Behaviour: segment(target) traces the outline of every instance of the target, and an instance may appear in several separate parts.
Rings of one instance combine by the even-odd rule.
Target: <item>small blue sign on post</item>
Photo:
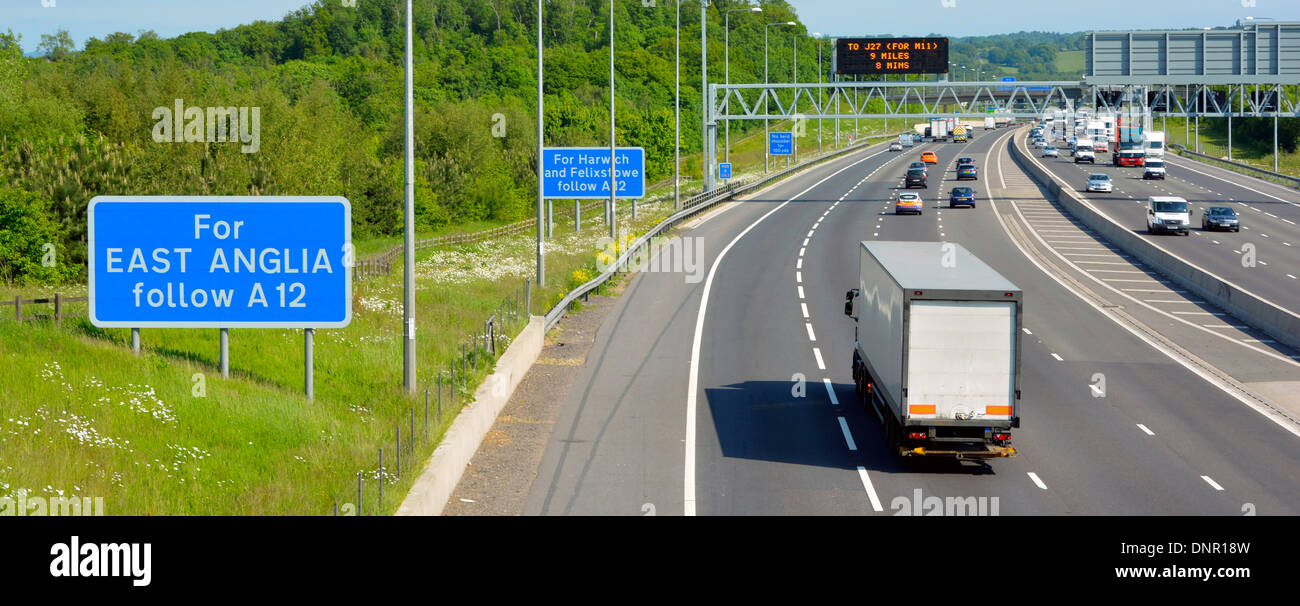
[[[97,196],[88,206],[88,292],[90,321],[97,327],[336,328],[348,326],[352,317],[350,202],[337,196]]]
[[[793,150],[794,140],[792,132],[769,132],[769,155],[793,155]]]
[[[610,177],[608,169],[611,155],[609,147],[543,148],[543,198],[586,199],[608,198],[610,194]],[[615,198],[645,198],[645,158],[644,149],[639,147],[618,147],[615,153],[616,160],[615,181],[617,188]]]
[[[720,179],[732,179],[732,164],[728,162],[718,164],[718,174]]]

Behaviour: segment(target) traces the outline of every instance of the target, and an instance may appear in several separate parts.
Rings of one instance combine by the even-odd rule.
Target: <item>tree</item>
[[[10,188],[0,188],[0,279],[7,283],[34,281],[47,283],[68,281],[77,277],[80,271],[59,248],[59,225],[51,218],[52,212],[49,203],[33,192]]]
[[[66,29],[59,29],[54,35],[42,34],[41,36],[42,40],[37,49],[42,51],[46,57],[54,61],[61,61],[70,56],[75,49],[75,44]]]

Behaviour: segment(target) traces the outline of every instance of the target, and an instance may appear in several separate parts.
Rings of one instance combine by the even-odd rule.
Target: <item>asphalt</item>
[[[1069,280],[1046,273],[1022,250],[1041,226],[1021,215],[1050,222],[1053,207],[1005,154],[1007,131],[978,132],[974,142],[929,144],[900,153],[875,148],[816,167],[709,217],[681,235],[702,240],[706,272],[725,249],[709,283],[687,273],[643,273],[636,276],[596,334],[594,345],[563,403],[522,512],[530,515],[679,515],[686,512],[687,449],[694,459],[693,506],[698,515],[891,515],[919,496],[996,498],[1000,515],[1073,514],[1241,514],[1248,503],[1259,515],[1300,513],[1300,437],[1162,352],[1062,285]],[[859,239],[958,241],[1025,291],[1022,361],[1022,427],[1012,433],[1021,456],[979,464],[940,460],[901,461],[885,453],[880,423],[855,400],[851,376],[852,320],[842,314],[844,292],[856,283]],[[905,166],[927,148],[940,155],[931,177],[923,215],[894,216],[889,201],[898,192]],[[952,188],[952,162],[960,155],[975,156],[979,168],[977,209],[940,208],[937,195]],[[692,348],[706,282],[710,291],[700,333],[694,445],[689,445],[687,406]],[[1300,378],[1295,366],[1276,360],[1278,366],[1253,379],[1262,383],[1285,383]],[[1211,337],[1188,338],[1188,348],[1198,355],[1216,347]],[[1106,383],[1105,397],[1095,397],[1098,373]]]

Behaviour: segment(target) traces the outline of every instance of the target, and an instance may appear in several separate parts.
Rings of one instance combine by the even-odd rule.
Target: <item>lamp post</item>
[[[724,78],[726,84],[730,85],[729,74],[729,15],[733,12],[744,12],[761,13],[763,9],[760,7],[749,7],[745,8],[733,9],[726,11],[724,19],[725,19],[724,52],[725,57],[724,64]],[[730,119],[725,122],[724,147],[724,161],[729,163],[729,129]]]
[[[769,23],[765,25],[764,36],[764,85],[769,84],[768,40],[770,27],[775,26],[796,25],[792,20],[787,22]],[[770,170],[770,149],[769,120],[766,116],[768,113],[768,104],[767,99],[769,91],[765,89],[764,93],[765,135],[764,143],[765,157],[765,173]]]
[[[609,16],[610,76],[610,107],[609,111],[610,129],[610,164],[609,171],[611,192],[610,192],[608,217],[610,238],[618,239],[616,224],[616,160],[615,101],[614,58],[614,0],[610,0],[609,5],[610,12]],[[622,248],[622,243],[618,243],[618,249]]]
[[[544,115],[543,110],[543,57],[542,16],[543,0],[537,0],[537,70],[538,74],[537,83],[537,196],[536,267],[536,282],[539,288],[545,286],[544,256],[543,249],[543,208],[544,204],[543,179],[543,151],[544,147],[543,126]]]
[[[798,113],[797,106],[799,94],[797,86],[794,89],[794,98],[792,104],[792,116],[795,120],[792,136],[792,145],[793,157],[787,157],[787,166],[790,166],[792,162],[797,163],[798,137],[800,135],[798,127]],[[797,46],[798,34],[796,30],[792,35],[793,43],[793,55],[792,84],[798,84],[797,70]]]
[[[819,121],[818,122],[818,152],[820,156],[823,152],[822,147],[822,139],[823,121],[820,117],[824,112],[821,87],[819,85],[818,90]],[[822,83],[823,70],[822,61],[822,34],[819,32],[814,33],[818,43],[818,85]]]
[[[681,0],[676,0],[675,4],[676,12],[675,45],[675,119],[674,174],[674,210],[681,210],[680,191],[680,68],[680,37],[681,17],[680,9]]]
[[[408,395],[416,393],[417,367],[416,363],[415,316],[416,305],[415,300],[414,269],[415,258],[414,241],[414,182],[413,101],[412,0],[407,0],[406,7],[405,64],[405,153],[404,256],[404,353],[403,384]]]

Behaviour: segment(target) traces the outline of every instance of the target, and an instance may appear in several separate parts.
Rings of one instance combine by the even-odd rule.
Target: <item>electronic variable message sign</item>
[[[351,283],[350,204],[345,198],[329,196],[238,196],[216,197],[161,196],[97,196],[90,201],[88,213],[89,307],[91,323],[98,327],[335,328],[347,326],[351,319]]]
[[[949,65],[948,38],[846,38],[837,40],[836,57],[837,73],[844,75],[919,74],[932,74],[947,73]]]

